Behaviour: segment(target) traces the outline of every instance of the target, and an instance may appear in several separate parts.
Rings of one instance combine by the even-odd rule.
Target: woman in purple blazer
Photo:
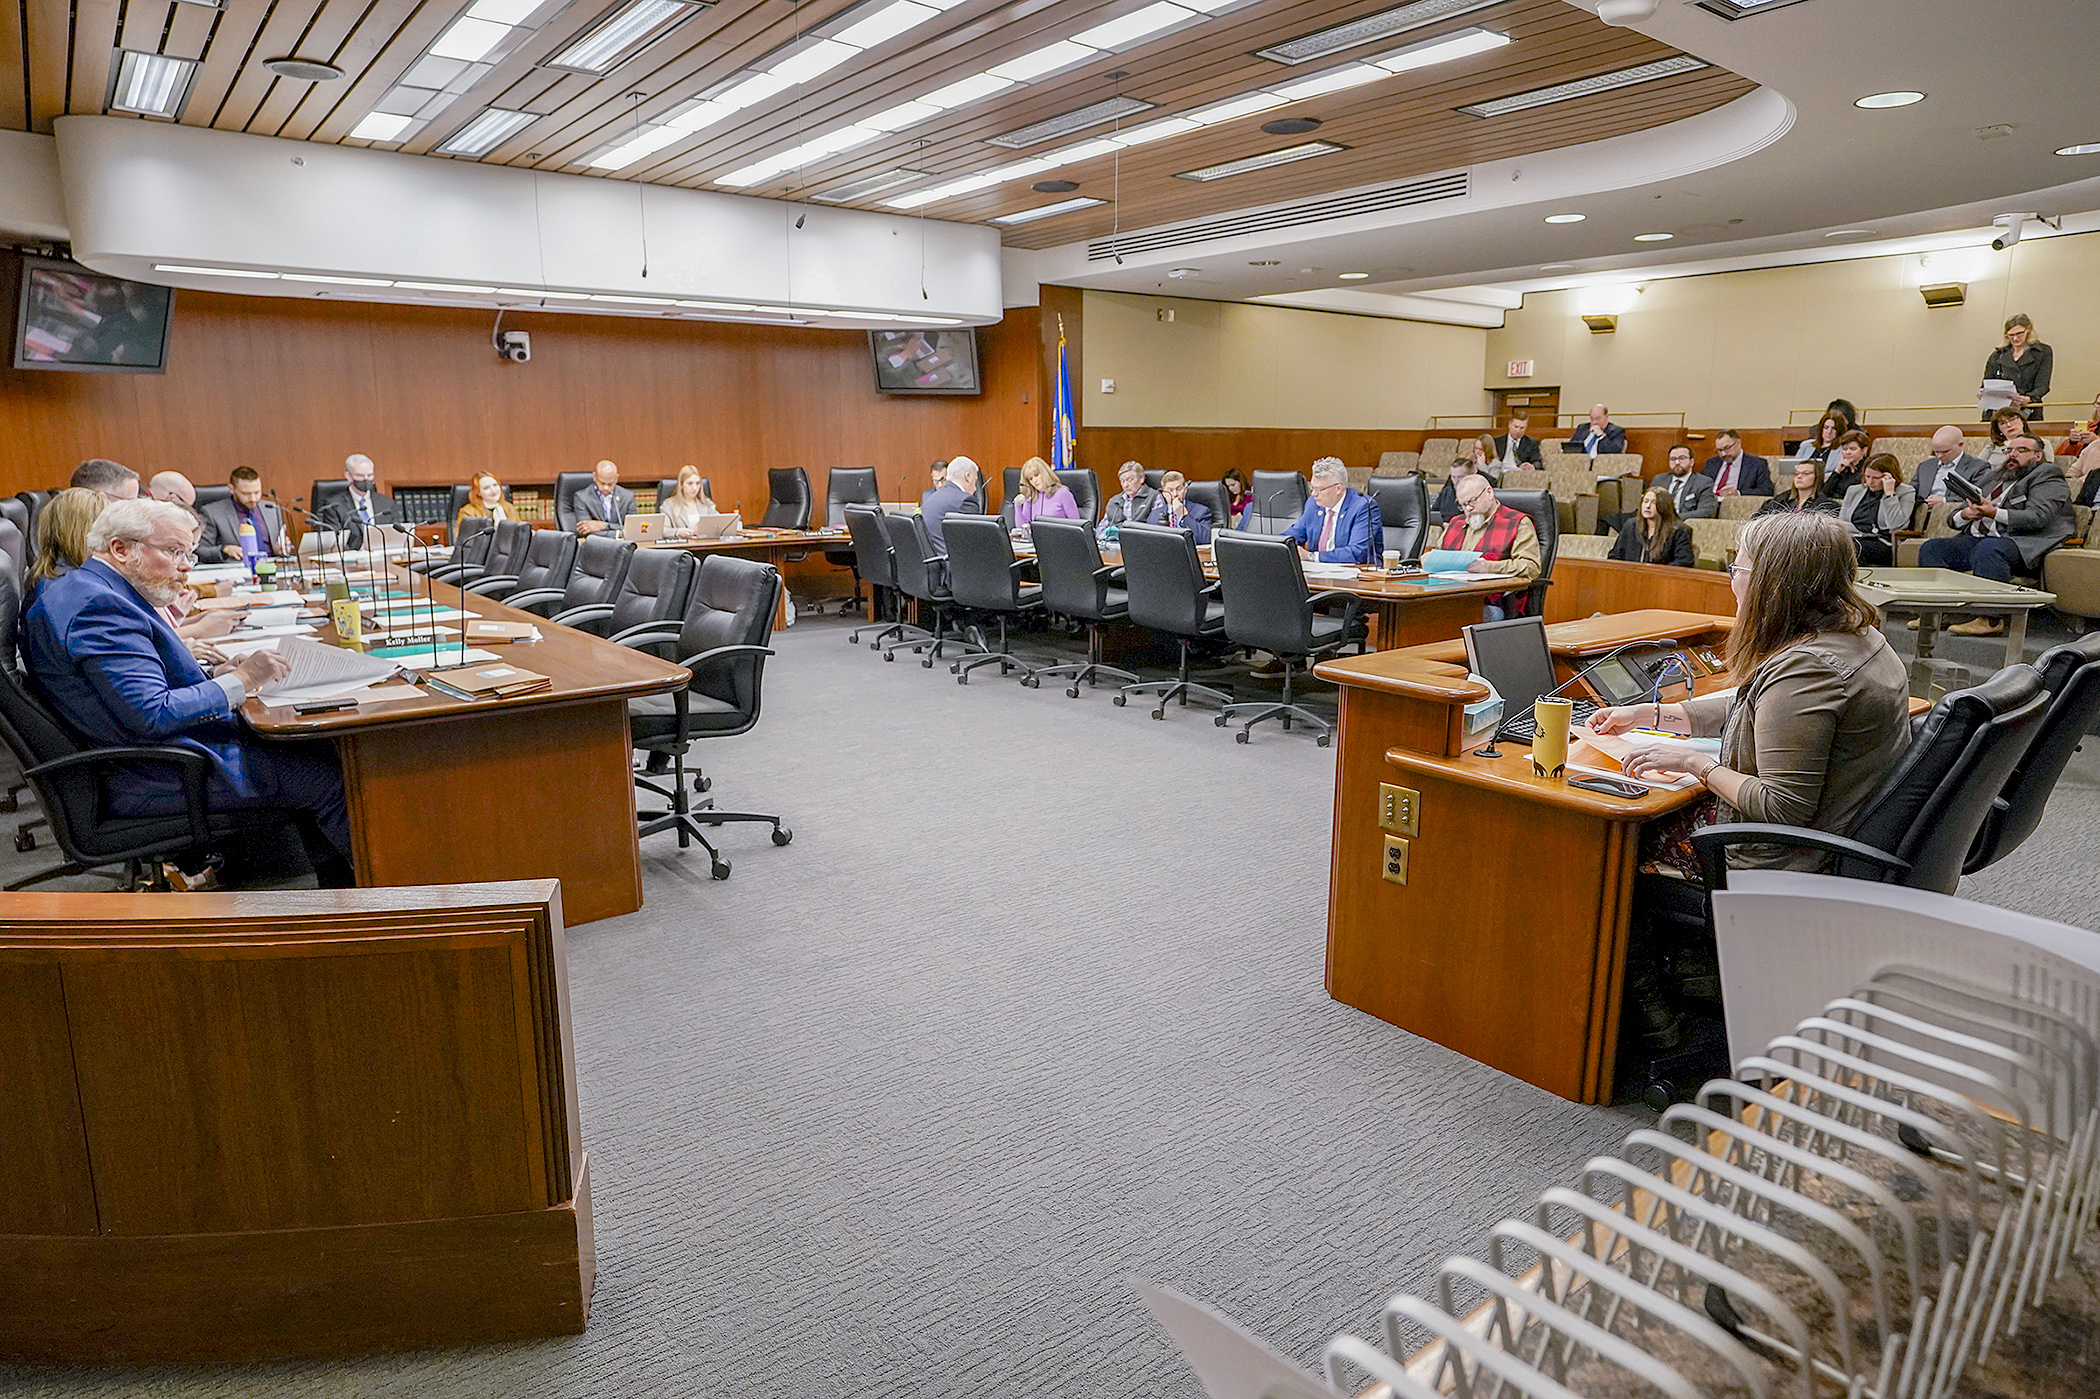
[[[1076,520],[1080,517],[1073,492],[1058,480],[1050,465],[1039,457],[1032,457],[1020,468],[1020,485],[1015,504],[1013,527],[1018,531],[1026,531],[1031,521],[1038,518],[1060,518]]]

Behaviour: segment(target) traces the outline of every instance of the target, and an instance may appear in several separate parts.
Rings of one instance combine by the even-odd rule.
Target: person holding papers
[[[21,644],[30,684],[82,741],[100,747],[171,744],[195,750],[208,760],[207,809],[280,806],[298,809],[314,829],[302,831],[324,888],[354,885],[345,794],[332,754],[326,746],[263,745],[248,737],[235,716],[249,694],[289,673],[289,663],[272,649],[254,651],[216,677],[209,675],[178,638],[164,610],[180,598],[196,556],[197,530],[189,513],[173,503],[138,498],[111,503],[95,520],[86,539],[90,557],[79,567],[44,584],[23,620]],[[112,813],[125,817],[177,815],[185,803],[181,785],[165,770],[143,765],[111,784],[105,798]]]
[[[1313,463],[1310,474],[1310,497],[1300,517],[1285,534],[1305,553],[1319,562],[1372,565],[1380,561],[1383,537],[1381,512],[1375,500],[1349,486],[1347,470],[1340,458],[1324,457]]]
[[[2025,313],[2019,313],[2005,321],[2003,343],[1987,357],[1982,376],[1985,381],[2001,381],[2013,384],[2012,403],[2028,420],[2041,417],[2043,401],[2050,392],[2053,368],[2053,351],[2050,346],[2035,339],[2033,323]],[[1989,420],[1992,415],[1985,413],[1982,420]]]
[[[1468,475],[1458,482],[1454,491],[1460,513],[1446,525],[1439,547],[1445,550],[1464,550],[1481,555],[1468,565],[1467,572],[1507,576],[1527,586],[1543,573],[1543,563],[1537,529],[1527,514],[1501,505],[1490,482],[1482,475]],[[1528,590],[1489,595],[1484,604],[1484,620],[1497,621],[1525,613],[1528,603]]]

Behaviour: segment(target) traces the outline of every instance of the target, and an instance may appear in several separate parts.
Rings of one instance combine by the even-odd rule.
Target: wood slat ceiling
[[[1111,204],[1006,230],[1009,244],[1039,247],[1511,157],[1638,131],[1708,110],[1751,90],[1750,82],[1717,67],[1485,121],[1454,112],[1454,107],[1671,56],[1676,50],[1556,0],[1515,0],[1291,68],[1254,56],[1254,50],[1388,8],[1398,0],[1268,0],[998,96],[747,192],[795,199],[902,165],[950,178],[1103,135],[1100,126],[1017,152],[985,144],[985,139],[1120,93],[1158,104],[1144,122],[1474,24],[1514,38],[1508,47],[1157,142],[1053,172]],[[102,112],[117,47],[203,60],[180,119],[189,125],[338,143],[465,7],[466,0],[224,0],[223,8],[155,0],[0,0],[0,127],[48,131],[57,115]],[[539,112],[542,118],[486,157],[487,162],[568,171],[636,123],[661,115],[847,9],[851,0],[720,0],[603,78],[536,66],[604,16],[611,0],[576,0],[401,149],[426,154],[486,106]],[[1150,0],[967,0],[922,29],[629,167],[620,177],[694,188],[765,155],[1143,6]],[[1264,135],[1261,122],[1301,114],[1325,123],[1315,136],[1349,150],[1207,184],[1174,179],[1175,173],[1316,139]],[[924,207],[929,217],[978,221],[1053,201],[1019,181]],[[314,84],[275,77],[262,61],[294,54],[342,67],[344,79]]]

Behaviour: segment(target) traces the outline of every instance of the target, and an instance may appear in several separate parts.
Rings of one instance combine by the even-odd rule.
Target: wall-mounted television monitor
[[[26,255],[17,261],[12,365],[16,368],[86,372],[163,373],[174,298],[172,289],[98,274],[69,261]]]
[[[982,393],[974,327],[938,330],[878,330],[869,332],[878,392],[889,394],[926,395],[962,395]]]

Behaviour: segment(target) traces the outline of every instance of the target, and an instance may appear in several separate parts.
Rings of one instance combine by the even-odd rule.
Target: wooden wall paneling
[[[170,3],[134,1],[126,11],[114,0],[78,0],[73,15],[71,63],[66,111],[76,114],[102,113],[116,47],[120,13],[124,16],[125,47],[139,47],[150,53],[158,50]],[[131,15],[140,14],[140,21],[135,25]]]
[[[28,93],[29,63],[24,30],[24,8],[18,0],[12,4],[0,4],[0,129],[27,130],[29,122]]]
[[[70,0],[27,0],[27,62],[30,117],[29,129],[46,134],[52,133],[54,119],[66,110],[70,46]]]
[[[97,1214],[60,970],[55,964],[0,959],[0,1061],[8,1066],[0,1078],[0,1140],[0,1234],[94,1234],[97,1228]],[[37,1130],[23,1130],[24,1124],[37,1124]]]
[[[239,131],[250,104],[240,102],[229,107],[229,97],[238,82],[253,80],[243,65],[248,54],[259,46],[260,33],[274,11],[273,0],[224,0],[207,52],[196,75],[184,113],[185,124]]]
[[[177,4],[170,18],[162,52],[169,56],[197,60],[202,58],[208,47],[223,11],[212,7],[189,4]]]
[[[1733,617],[1737,604],[1726,572],[1575,557],[1562,554],[1555,561],[1552,586],[1547,590],[1544,618],[1548,623],[1577,620],[1600,612],[1616,614],[1650,608]]]

